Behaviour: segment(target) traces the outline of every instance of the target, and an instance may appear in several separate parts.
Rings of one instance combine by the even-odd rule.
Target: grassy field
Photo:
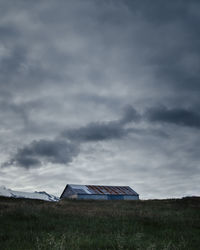
[[[93,250],[98,249],[153,249],[164,250],[183,249],[187,250],[191,249],[200,250],[200,199],[196,198],[192,198],[165,200],[131,201],[80,201],[64,200],[57,203],[34,200],[4,198],[0,196],[0,250],[27,250],[36,249],[41,250],[46,249],[51,250],[60,249],[67,249],[71,250],[78,249],[89,249]]]

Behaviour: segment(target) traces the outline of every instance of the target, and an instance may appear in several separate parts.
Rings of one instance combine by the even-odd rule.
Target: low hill
[[[78,249],[132,249],[156,249],[160,250],[173,249],[187,250],[191,249],[198,250],[200,243],[200,200],[198,197],[178,199],[160,200],[132,201],[86,201],[64,200],[55,203],[39,200],[19,199],[0,197],[0,250],[10,250],[53,249],[67,249],[71,250]]]

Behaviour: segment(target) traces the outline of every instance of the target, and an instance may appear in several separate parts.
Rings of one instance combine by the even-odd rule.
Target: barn
[[[60,199],[66,198],[75,199],[83,199],[104,200],[139,200],[139,194],[134,191],[133,189],[128,186],[110,186],[90,185],[83,185],[67,184],[63,192],[60,197]]]

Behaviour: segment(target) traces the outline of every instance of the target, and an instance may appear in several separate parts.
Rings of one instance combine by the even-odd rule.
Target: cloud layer
[[[175,124],[181,126],[185,126],[197,128],[200,128],[200,113],[195,111],[196,110],[191,110],[187,109],[179,108],[168,109],[167,107],[163,106],[160,107],[152,108],[147,111],[146,114],[148,120],[152,122],[157,122],[170,123]]]
[[[51,163],[65,164],[65,165],[73,160],[73,157],[77,156],[79,152],[79,143],[102,141],[106,140],[119,139],[129,134],[131,130],[123,127],[128,123],[133,122],[138,122],[140,116],[135,109],[130,106],[125,108],[125,112],[122,118],[118,120],[107,122],[97,123],[90,123],[83,127],[75,129],[70,129],[62,131],[60,135],[56,138],[52,140],[48,140],[42,139],[38,141],[34,140],[30,143],[18,149],[14,156],[11,156],[11,159],[7,162],[2,164],[2,166],[16,165],[21,167],[28,168],[38,166],[42,164]]]
[[[144,121],[169,124],[173,124],[179,126],[186,126],[200,129],[200,115],[196,112],[183,109],[168,109],[164,106],[156,108],[151,108],[145,111],[143,115],[139,114],[133,107],[129,106],[124,110],[125,112],[121,119],[107,122],[101,122],[90,123],[83,127],[65,130],[53,140],[44,140],[33,141],[29,144],[24,146],[23,148],[19,148],[16,153],[9,162],[3,164],[3,166],[16,165],[27,168],[38,166],[45,163],[56,163],[65,165],[72,161],[79,153],[80,142],[81,143],[115,140],[120,140],[128,136],[133,133],[145,135],[148,131],[151,135],[156,135],[161,137],[167,134],[162,133],[158,130],[150,130],[148,129],[144,130],[131,127],[126,127],[127,124],[136,123]]]
[[[0,169],[0,182],[10,188],[41,189],[54,193],[62,191],[63,186],[69,182],[75,183],[114,184],[130,185],[145,197],[168,197],[198,194],[199,165],[200,89],[200,56],[198,27],[200,19],[200,2],[195,0],[189,1],[143,1],[133,0],[117,1],[80,0],[58,1],[53,0],[35,1],[9,1],[0,0],[0,140],[1,164],[5,167]]]
[[[73,157],[77,155],[79,150],[77,146],[71,143],[67,143],[66,141],[56,140],[43,140],[45,139],[37,141],[32,141],[29,145],[25,145],[23,148],[19,148],[17,152],[14,157],[8,163],[3,165],[11,165],[15,164],[26,168],[37,166],[42,164],[43,163],[53,163],[66,164],[72,161]]]

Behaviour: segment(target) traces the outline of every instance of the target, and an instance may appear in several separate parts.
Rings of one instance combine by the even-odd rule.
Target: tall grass
[[[39,250],[48,249],[52,250],[97,249],[147,249],[170,250],[181,249],[179,250],[199,249],[200,243],[200,199],[194,199],[166,200],[132,201],[79,201],[65,200],[55,203],[34,200],[18,199],[0,198],[0,250],[30,250],[34,249]]]

